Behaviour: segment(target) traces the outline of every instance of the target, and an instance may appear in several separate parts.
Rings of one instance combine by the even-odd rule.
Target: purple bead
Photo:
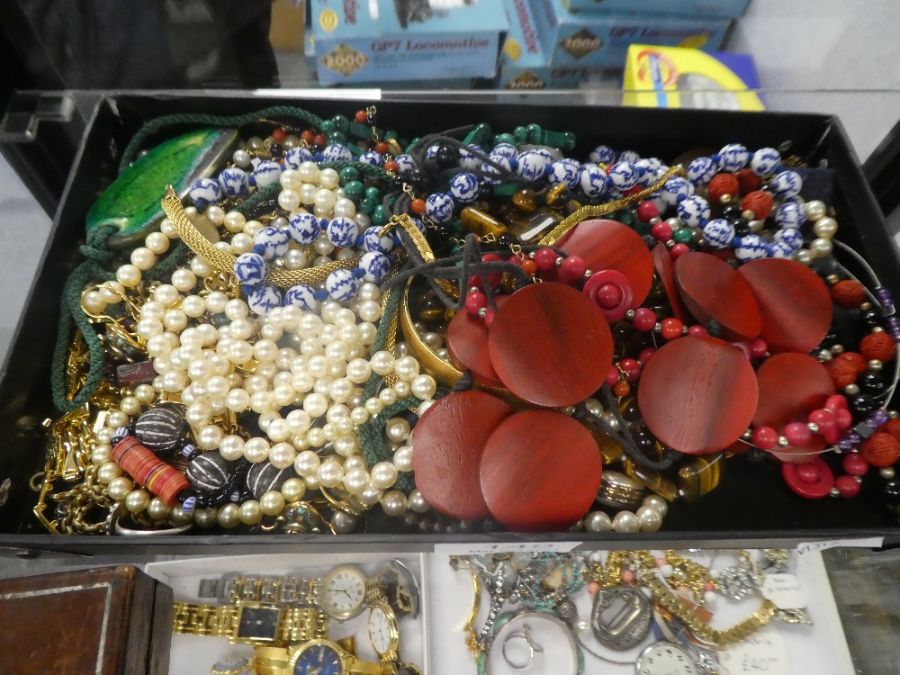
[[[850,437],[849,435],[840,439],[838,443],[838,447],[843,451],[848,452],[857,446]]]
[[[896,340],[900,340],[900,317],[892,316],[887,319],[888,329],[889,334]]]
[[[878,287],[874,289],[874,293],[882,307],[882,312],[884,316],[892,316],[897,312],[893,301],[891,292],[887,289],[883,287]]]
[[[875,428],[879,427],[884,424],[888,421],[889,417],[888,413],[882,409],[878,409],[871,414],[868,419],[866,424]]]

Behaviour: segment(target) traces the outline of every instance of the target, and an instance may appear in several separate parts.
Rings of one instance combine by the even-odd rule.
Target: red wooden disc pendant
[[[567,254],[581,256],[589,270],[594,271],[609,269],[619,271],[628,278],[633,295],[633,307],[639,306],[646,298],[652,285],[653,267],[651,256],[646,244],[635,231],[619,222],[605,219],[594,219],[580,222],[562,242],[560,246]]]
[[[571,287],[560,283],[542,283],[529,286],[511,295],[498,311],[489,331],[489,353],[495,372],[504,385],[517,396],[533,404],[550,407],[561,407],[577,403],[589,397],[603,384],[612,362],[613,343],[610,329],[599,307],[583,294]]]
[[[829,289],[816,273],[801,263],[786,259],[765,258],[749,262],[737,270],[749,283],[757,300],[762,318],[762,331],[760,336],[766,343],[770,352],[807,352],[815,348],[827,334],[834,314]]]
[[[512,408],[502,400],[478,390],[452,393],[440,399],[428,409],[415,426],[412,438],[414,470],[417,488],[429,504],[439,512],[454,518],[465,520],[481,519],[490,515],[482,495],[478,473],[483,447],[490,434],[501,421],[512,413]]]
[[[601,477],[601,454],[591,433],[571,417],[555,411],[532,410],[511,415],[498,425],[485,444],[479,473],[482,493],[493,517],[507,528],[519,531],[547,531],[567,528],[586,514],[596,497]]]
[[[685,454],[704,454],[721,450],[737,440],[748,427],[757,407],[757,383],[752,367],[741,350],[722,340],[704,336],[688,336],[670,342],[657,351],[644,369],[638,390],[638,400],[642,418],[652,433],[664,444]]]
[[[679,257],[674,264],[676,280],[686,307],[697,320],[704,324],[712,320],[720,324],[723,329],[723,336],[730,339],[745,340],[757,337],[762,329],[762,319],[757,301],[747,280],[728,264],[716,256],[707,253],[693,252]]]
[[[661,282],[674,315],[683,322],[688,322],[688,315],[680,298],[676,284],[673,263],[669,251],[663,243],[658,243],[652,250],[651,254],[656,272]]]
[[[488,328],[483,319],[471,315],[465,309],[456,313],[449,323],[446,338],[447,349],[454,364],[461,370],[468,370],[472,372],[474,379],[477,383],[494,387],[501,387],[502,383],[498,378],[490,359],[488,343]],[[509,296],[499,296],[495,298],[498,308],[507,300]]]
[[[835,392],[833,382],[826,368],[815,358],[806,354],[789,352],[771,356],[758,368],[756,375],[759,387],[759,403],[753,419],[754,425],[767,425],[779,430],[788,423],[796,421],[806,422],[807,415],[814,410],[823,406],[827,397]]]

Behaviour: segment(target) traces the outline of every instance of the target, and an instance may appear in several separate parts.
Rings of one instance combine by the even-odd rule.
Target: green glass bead
[[[526,142],[528,137],[528,132],[525,126],[518,126],[514,128],[513,134],[516,140],[517,144],[522,144]]]
[[[626,223],[634,229],[638,234],[642,235],[649,234],[651,229],[651,224],[641,220],[632,216],[629,223]]]
[[[342,132],[346,134],[349,130],[349,119],[342,115],[335,115],[332,119],[335,129]]]
[[[543,130],[541,126],[535,123],[532,123],[527,126],[528,140],[529,142],[537,144],[541,143],[542,141]]]
[[[516,145],[516,139],[513,134],[507,133],[501,133],[495,137],[495,145],[502,143],[506,143]]]
[[[463,226],[462,222],[458,217],[448,224],[448,231],[451,235],[457,237],[462,235],[463,231]]]
[[[387,212],[383,204],[378,204],[372,211],[371,218],[373,224],[380,227],[385,225],[388,220]]]
[[[346,189],[346,185],[352,182],[358,182],[360,178],[359,171],[355,167],[347,166],[340,170],[339,175],[341,183]]]
[[[376,201],[366,198],[362,199],[358,205],[358,209],[367,215],[371,215],[376,207],[379,205]]]
[[[560,149],[567,150],[572,150],[576,145],[577,141],[576,137],[574,133],[570,131],[562,132],[565,138],[565,142],[563,147]]]
[[[511,197],[522,187],[517,183],[506,183],[495,186],[493,191],[495,196],[504,197]]]
[[[399,139],[396,131],[390,130],[384,133],[384,139],[387,141]]]
[[[369,139],[371,136],[371,129],[365,125],[354,122],[348,122],[348,129],[344,132],[349,134],[351,137],[359,139]]]
[[[365,191],[363,184],[358,180],[352,180],[343,185],[344,195],[348,198],[355,202],[357,202],[363,198]],[[355,168],[351,167],[346,167],[353,170],[359,175]]]
[[[326,134],[335,131],[335,123],[331,120],[323,120],[321,127],[321,131]]]
[[[405,148],[405,152],[410,152],[410,149],[420,141],[422,139],[419,137],[414,137]],[[474,132],[469,132],[472,133]]]
[[[381,191],[377,187],[372,186],[365,188],[365,198],[370,199],[378,203],[381,203],[383,196]]]
[[[690,228],[683,227],[676,230],[673,235],[673,239],[678,243],[683,243],[688,244],[692,242],[693,238],[693,233]]]
[[[480,123],[466,136],[463,142],[467,145],[473,143],[483,146],[490,140],[493,134],[490,126],[485,123]]]
[[[327,137],[330,143],[341,144],[346,143],[346,135],[339,131],[335,130],[327,134]]]

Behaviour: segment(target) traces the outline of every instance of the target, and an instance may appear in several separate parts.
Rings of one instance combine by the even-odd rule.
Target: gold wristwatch
[[[173,632],[194,635],[225,637],[232,643],[257,645],[286,646],[328,636],[329,617],[319,608],[308,606],[288,606],[280,604],[241,600],[231,605],[209,605],[180,602],[174,602]]]
[[[338,643],[325,639],[316,639],[301,645],[290,653],[288,674],[293,675],[391,675],[395,672],[390,665],[365,661],[344,649]]]

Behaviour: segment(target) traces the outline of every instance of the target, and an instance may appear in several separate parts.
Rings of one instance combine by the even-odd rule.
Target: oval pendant
[[[649,600],[633,586],[622,585],[599,590],[595,595],[591,615],[591,628],[594,635],[601,644],[610,649],[620,651],[632,649],[642,642],[648,633],[652,617],[652,610]]]

